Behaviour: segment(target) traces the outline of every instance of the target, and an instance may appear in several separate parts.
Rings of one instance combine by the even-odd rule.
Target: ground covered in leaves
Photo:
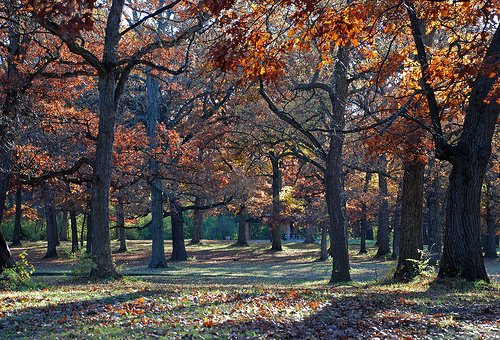
[[[430,271],[411,284],[397,284],[383,278],[391,271],[391,260],[374,260],[368,256],[353,256],[353,278],[361,279],[350,284],[332,287],[326,284],[331,263],[313,262],[317,251],[316,247],[297,244],[287,244],[285,252],[278,254],[265,251],[269,244],[256,244],[244,249],[235,249],[222,242],[189,248],[197,256],[184,264],[171,264],[169,269],[158,271],[145,271],[140,259],[131,260],[122,270],[131,274],[118,281],[106,282],[87,282],[65,274],[73,260],[68,254],[47,262],[36,262],[39,272],[52,275],[35,276],[31,288],[0,292],[0,338],[137,338],[154,337],[177,338],[308,338],[312,339],[359,338],[496,338],[500,332],[499,281],[489,285],[482,283],[474,284],[456,280],[437,280]],[[489,262],[487,268],[497,281],[498,262]],[[131,249],[131,258],[141,258],[137,249]],[[36,249],[28,249],[33,259]]]

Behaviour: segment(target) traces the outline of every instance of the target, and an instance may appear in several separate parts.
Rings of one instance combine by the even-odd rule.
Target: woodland
[[[498,121],[500,110],[500,41],[498,0],[257,0],[0,0],[0,338],[314,338],[322,339],[353,338],[495,338],[500,332],[499,192]]]

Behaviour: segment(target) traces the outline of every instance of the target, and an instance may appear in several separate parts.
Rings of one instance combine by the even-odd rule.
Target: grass
[[[193,260],[181,263],[170,263],[167,269],[150,271],[146,269],[149,257],[149,243],[144,241],[130,241],[128,253],[113,255],[126,275],[122,280],[109,282],[85,282],[66,275],[33,277],[37,287],[25,290],[0,292],[0,338],[179,338],[188,337],[214,339],[219,338],[336,338],[340,337],[363,338],[494,338],[500,331],[500,313],[498,275],[499,261],[488,261],[488,269],[495,283],[489,285],[482,283],[470,283],[458,280],[437,280],[432,272],[426,273],[410,284],[397,284],[383,279],[390,270],[391,262],[357,254],[357,245],[350,245],[353,283],[334,287],[327,285],[332,262],[316,262],[320,245],[304,245],[297,243],[286,243],[284,252],[279,253],[267,251],[270,245],[265,242],[256,242],[245,248],[232,247],[230,242],[207,241],[200,245],[186,247]],[[28,258],[40,273],[68,273],[76,259],[65,252],[57,259],[43,261],[43,243],[27,244]],[[68,249],[68,244],[63,243],[61,250]]]

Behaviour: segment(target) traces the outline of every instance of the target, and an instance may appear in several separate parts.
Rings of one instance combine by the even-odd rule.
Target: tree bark
[[[483,258],[480,239],[480,203],[481,187],[484,173],[480,164],[475,164],[456,162],[453,166],[450,177],[450,182],[448,190],[448,199],[446,213],[446,223],[444,235],[444,245],[442,259],[439,272],[439,277],[460,277],[471,280],[482,280],[489,281],[485,268]]]
[[[68,211],[63,211],[62,214],[61,225],[60,234],[60,238],[59,236],[60,241],[68,241]]]
[[[281,174],[279,166],[279,158],[274,152],[270,152],[269,154],[272,166],[272,223],[270,224],[272,241],[272,245],[271,250],[276,251],[282,251],[281,229],[280,214],[281,207],[280,206],[280,199],[279,197],[282,185],[282,181]]]
[[[399,256],[400,239],[401,223],[401,206],[402,184],[402,180],[398,186],[398,191],[394,210],[393,233],[393,241],[392,250],[393,258]]]
[[[9,43],[8,48],[7,67],[7,80],[11,85],[6,88],[4,95],[4,100],[2,110],[2,120],[0,123],[0,226],[3,220],[3,216],[7,192],[9,188],[12,163],[12,130],[10,123],[16,116],[18,112],[18,104],[20,101],[20,91],[16,85],[19,80],[19,73],[17,69],[17,63],[16,59],[23,53],[20,42],[21,38],[17,9],[13,2],[6,2],[8,18],[10,18],[8,31],[9,35],[8,39]],[[11,253],[0,227],[0,272],[7,267],[16,266]]]
[[[245,224],[245,237],[247,242],[251,240],[251,227],[252,227],[250,223],[250,222],[247,221]]]
[[[329,223],[330,237],[332,241],[332,273],[330,282],[333,283],[351,280],[349,270],[350,272],[349,258],[347,242],[347,229],[345,212],[343,208],[344,200],[343,198],[344,194],[342,182],[343,175],[342,170],[343,136],[331,131],[329,138],[329,148],[325,166],[325,193],[330,224]],[[347,69],[349,62],[349,55],[348,48],[343,46],[339,46],[337,54],[337,59],[334,71],[334,91],[332,103],[333,103],[333,113],[331,125],[332,131],[342,131],[345,125],[345,113],[349,83]]]
[[[187,261],[187,255],[185,247],[184,232],[184,222],[182,209],[180,205],[172,195],[169,199],[171,215],[172,233],[172,254],[170,258],[171,261]]]
[[[84,236],[85,226],[87,222],[87,217],[88,213],[84,211],[83,216],[83,218],[81,226],[80,244],[80,246],[82,249],[84,245],[84,241],[85,237]],[[90,254],[89,252],[86,253]]]
[[[53,194],[50,189],[45,189],[45,216],[46,220],[47,242],[47,251],[44,258],[50,258],[57,257],[57,238],[58,234],[57,229],[57,223],[56,210],[54,204],[53,198]]]
[[[328,230],[327,225],[322,225],[321,229],[322,233],[321,235],[320,252],[320,256],[318,260],[319,261],[326,261],[328,258],[329,257],[327,240]]]
[[[17,247],[22,245],[21,242],[21,236],[22,228],[21,224],[22,216],[22,190],[23,189],[19,188],[16,190],[15,199],[15,216],[13,236],[11,246],[13,247]]]
[[[92,258],[97,267],[91,271],[90,276],[96,278],[119,277],[114,265],[111,252],[109,221],[109,197],[112,169],[112,157],[116,112],[119,96],[116,92],[116,87],[118,76],[116,66],[118,46],[120,39],[120,24],[125,0],[113,0],[105,29],[105,39],[102,60],[103,69],[99,73],[98,87],[99,99],[99,128],[97,138],[92,180],[91,214],[92,226]]]
[[[118,251],[119,252],[126,252],[127,250],[126,239],[125,220],[124,205],[124,200],[123,193],[119,192],[117,196],[118,204],[116,210],[116,215],[117,221],[116,225],[118,232],[120,244]]]
[[[90,255],[92,254],[92,246],[93,248],[92,241],[93,226],[92,217],[90,213],[89,213],[87,217],[87,226],[86,245],[86,253]]]
[[[201,236],[203,219],[203,211],[198,209],[195,209],[193,213],[193,227],[191,244],[200,244],[201,240]],[[199,207],[203,205],[203,199],[197,196],[195,199],[195,207]]]
[[[149,160],[149,170],[151,175],[154,179],[151,185],[151,207],[152,219],[151,224],[152,246],[152,253],[151,260],[149,264],[149,268],[162,268],[167,266],[165,255],[163,223],[163,184],[160,179],[156,179],[159,169],[156,159],[152,157]],[[156,133],[157,124],[160,118],[160,93],[158,80],[147,71],[146,78],[146,89],[148,108],[147,131],[149,139],[149,146],[150,150],[154,150],[158,145]]]
[[[440,186],[439,168],[433,175],[433,177],[427,198],[428,222],[427,220],[428,232],[428,250],[431,256],[429,262],[430,265],[436,265],[441,257],[442,247],[442,204],[443,198],[440,192]]]
[[[399,281],[406,282],[410,281],[419,274],[419,262],[421,259],[421,255],[423,248],[423,244],[421,231],[421,227],[423,220],[423,182],[425,165],[419,162],[409,162],[404,165],[402,196],[401,227],[400,242],[400,246],[398,262],[394,278]]]
[[[309,226],[305,228],[305,233],[304,244],[314,244],[316,241],[314,236],[315,232],[315,228],[313,226]]]
[[[248,246],[247,235],[247,217],[246,210],[244,205],[242,205],[239,212],[238,234],[238,239],[235,245],[240,246]]]
[[[361,214],[361,230],[360,249],[359,254],[367,254],[366,241],[368,229],[367,208],[367,204],[366,200],[371,179],[372,175],[370,172],[365,172],[365,181],[363,189],[363,193],[365,197],[362,199]]]
[[[71,230],[72,252],[77,252],[79,249],[78,237],[77,222],[76,210],[71,210],[70,213],[70,222]]]
[[[377,234],[378,246],[378,250],[375,257],[383,257],[390,254],[389,233],[389,216],[387,195],[388,195],[387,181],[385,176],[378,174],[379,189],[380,199],[380,204],[378,216],[378,230]],[[383,168],[384,173],[386,169],[386,160],[384,155],[382,158]]]

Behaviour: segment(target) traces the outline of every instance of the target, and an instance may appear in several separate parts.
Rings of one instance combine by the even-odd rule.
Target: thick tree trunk
[[[124,200],[123,193],[119,192],[117,196],[118,203],[116,209],[116,216],[117,220],[116,225],[118,233],[120,244],[118,251],[118,252],[122,253],[127,251],[125,225]]]
[[[70,214],[70,222],[71,232],[72,252],[77,252],[79,249],[78,237],[77,222],[77,218],[75,210],[71,210],[69,214]]]
[[[11,247],[16,247],[21,246],[21,235],[22,229],[21,225],[22,213],[22,190],[23,189],[19,188],[16,190],[15,199],[15,215],[14,228]]]
[[[54,204],[53,198],[53,194],[49,189],[45,191],[45,216],[46,220],[47,240],[47,251],[44,258],[50,258],[57,257],[57,238],[58,234],[57,229],[57,223],[56,210]]]
[[[328,250],[327,238],[328,234],[328,229],[327,225],[323,225],[321,228],[322,234],[321,233],[320,253],[319,261],[326,261],[328,258],[329,257]]]
[[[458,276],[470,280],[482,280],[489,281],[484,264],[480,242],[480,203],[481,189],[486,169],[491,153],[493,136],[500,111],[500,103],[494,98],[489,98],[491,92],[499,78],[498,66],[497,71],[492,78],[490,70],[500,63],[500,28],[497,27],[477,78],[473,84],[462,133],[451,158],[452,168],[449,181],[443,253],[439,273],[439,277],[454,277]]]
[[[21,37],[17,12],[17,6],[12,2],[6,2],[8,17],[13,20],[9,20],[9,28],[7,65],[7,82],[11,86],[7,86],[3,95],[4,99],[2,110],[2,120],[0,123],[0,226],[2,224],[6,198],[10,183],[10,175],[12,164],[12,136],[10,124],[11,120],[16,117],[20,100],[20,95],[19,90],[16,85],[20,78],[17,68],[17,58],[23,53],[20,42]],[[0,273],[4,268],[16,266],[11,253],[0,227]]]
[[[423,217],[423,196],[424,174],[425,164],[418,162],[412,162],[404,165],[402,197],[401,228],[399,258],[394,278],[400,281],[407,282],[411,280],[419,274],[419,264],[423,247],[421,228]]]
[[[59,236],[60,241],[68,241],[68,211],[63,211],[62,214],[61,223],[60,234],[60,238]]]
[[[440,265],[439,277],[460,277],[471,280],[484,280],[489,281],[484,264],[480,238],[480,204],[481,188],[484,176],[485,166],[465,162],[461,164],[457,161],[453,166],[450,177],[448,191],[443,253]]]
[[[125,0],[113,0],[108,16],[105,32],[105,38],[102,63],[104,69],[100,71],[98,83],[99,103],[99,128],[97,138],[92,180],[91,212],[92,228],[92,258],[97,267],[91,271],[91,276],[96,278],[119,277],[114,266],[111,252],[109,222],[109,197],[112,169],[112,156],[116,113],[119,97],[116,86],[118,77],[115,63],[117,59],[118,45],[120,38],[120,24]]]
[[[184,222],[182,209],[180,205],[172,195],[169,199],[170,205],[171,216],[172,232],[172,254],[170,258],[171,261],[187,261],[187,255],[185,247],[184,232]]]
[[[96,268],[91,271],[91,276],[96,278],[117,277],[119,276],[114,266],[111,252],[109,222],[109,195],[111,179],[112,165],[112,154],[114,137],[115,111],[115,99],[114,95],[115,87],[115,77],[114,70],[110,70],[105,74],[100,76],[98,85],[99,93],[99,129],[97,141],[92,185],[91,214],[90,218],[92,227],[91,234],[91,240],[92,244],[91,251],[93,261],[97,264]]]
[[[343,136],[332,132],[329,137],[329,148],[326,161],[325,186],[325,193],[329,218],[329,223],[330,237],[332,244],[332,268],[331,283],[346,281],[351,281],[348,249],[347,242],[347,229],[345,213],[343,207],[344,199],[342,164]],[[334,91],[335,95],[332,100],[333,112],[331,127],[332,131],[343,130],[345,123],[345,113],[349,82],[347,72],[347,68],[349,64],[349,53],[347,48],[343,46],[339,46],[337,53],[337,59],[334,72]]]
[[[193,213],[193,227],[191,244],[199,244],[201,241],[201,237],[203,218],[203,211],[198,209],[195,209]],[[203,205],[204,202],[203,199],[197,196],[195,199],[195,207],[199,207]]]
[[[154,179],[151,184],[151,205],[152,219],[151,224],[152,246],[152,253],[151,260],[149,264],[149,268],[162,268],[167,266],[165,255],[163,221],[163,182],[159,179]],[[158,80],[148,72],[146,75],[146,89],[148,109],[147,132],[149,139],[149,147],[152,151],[157,147],[156,130],[157,124],[160,118],[160,94]],[[158,175],[158,165],[155,159],[151,158],[149,161],[149,170],[151,175],[154,178]]]
[[[375,257],[383,257],[390,254],[389,233],[389,219],[388,202],[387,197],[388,193],[387,182],[386,177],[379,174],[378,177],[379,184],[380,204],[378,215],[378,231],[377,235],[378,245],[378,250]],[[384,166],[383,168],[384,172],[386,169],[386,165],[385,156],[383,156],[382,162]]]
[[[247,235],[247,217],[246,210],[244,205],[242,205],[239,212],[238,234],[238,239],[235,245],[238,246],[248,246]]]
[[[279,166],[279,158],[273,153],[275,152],[270,152],[269,154],[272,165],[272,223],[270,224],[272,241],[272,245],[271,250],[276,251],[282,251],[281,229],[280,214],[281,207],[280,206],[280,200],[279,196],[281,189],[282,185],[282,181],[281,174]]]
[[[114,70],[110,70],[105,74],[100,76],[98,85],[99,93],[99,132],[98,132],[92,185],[91,214],[90,218],[92,227],[91,234],[92,245],[91,250],[92,257],[97,266],[91,272],[92,277],[102,278],[119,276],[114,266],[111,253],[109,223],[109,193],[111,180],[112,164],[112,155],[114,136],[114,128],[116,111],[114,94],[115,88],[115,77]]]
[[[363,189],[363,193],[365,197],[363,199],[361,209],[361,230],[360,249],[359,254],[363,254],[367,253],[366,242],[367,234],[368,230],[367,207],[366,199],[372,174],[369,172],[365,172],[365,181]]]
[[[432,121],[434,130],[434,139],[437,158],[449,161],[452,165],[448,189],[443,251],[438,276],[443,277],[460,277],[470,280],[482,280],[489,281],[484,265],[482,254],[480,238],[480,204],[481,188],[486,168],[491,152],[491,146],[497,120],[500,113],[500,105],[494,97],[490,97],[491,93],[498,81],[500,74],[497,66],[500,61],[500,26],[496,29],[475,80],[472,84],[462,130],[458,142],[454,146],[445,140],[441,125],[441,109],[438,104],[432,82],[427,55],[421,32],[421,23],[414,6],[410,0],[406,0],[405,3],[411,24],[411,28],[422,73],[420,83],[426,95],[429,109],[429,115]]]

